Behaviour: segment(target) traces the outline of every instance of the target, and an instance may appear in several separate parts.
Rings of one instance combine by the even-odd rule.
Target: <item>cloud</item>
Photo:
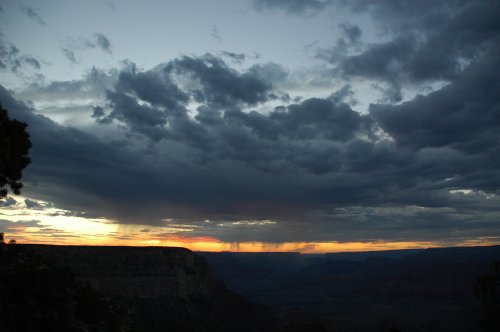
[[[368,50],[359,55],[347,57],[341,61],[339,68],[343,75],[349,77],[360,76],[371,79],[383,79],[391,84],[390,101],[399,101],[402,99],[400,81],[401,83],[402,62],[410,56],[413,51],[414,44],[411,37],[404,37],[406,38],[395,39],[390,42],[371,46]]]
[[[78,183],[86,178],[85,174],[89,175],[93,166],[87,169],[92,163],[99,160],[105,164],[105,158],[101,158],[93,152],[93,148],[99,149],[101,145],[95,137],[88,135],[73,128],[65,128],[43,116],[34,114],[32,110],[22,103],[14,99],[7,90],[1,87],[0,92],[0,99],[3,105],[9,112],[9,116],[28,123],[28,129],[32,142],[36,141],[36,146],[30,150],[31,164],[24,173],[23,179],[29,178],[30,171],[34,182],[40,181],[46,184],[46,188],[37,188],[41,198],[55,196],[60,197],[56,200],[62,204],[66,201],[71,208],[76,207],[70,202],[75,198],[65,196],[62,192],[67,192],[79,187]],[[80,164],[78,155],[87,155],[86,159],[94,155],[94,161],[89,165]],[[69,173],[75,171],[77,175],[67,177],[66,171],[61,172],[58,165],[67,164]],[[71,196],[80,197],[81,201],[77,206],[85,206],[89,198],[78,196],[78,191]],[[104,152],[115,154],[109,146],[110,151]],[[54,180],[46,182],[50,177]],[[66,189],[61,190],[60,186]]]
[[[30,209],[38,209],[44,207],[41,205],[37,202],[29,199],[25,199],[24,201],[27,208]]]
[[[388,105],[377,105],[369,116],[362,116],[341,101],[346,89],[328,98],[311,98],[298,103],[277,107],[268,114],[241,111],[237,108],[221,111],[205,105],[192,118],[183,113],[175,114],[180,98],[165,88],[176,82],[162,80],[163,71],[143,72],[129,70],[119,79],[115,89],[127,94],[135,94],[151,106],[173,109],[166,117],[171,123],[162,130],[166,136],[152,144],[133,136],[117,139],[102,139],[75,129],[63,127],[39,115],[10,97],[7,91],[1,90],[1,101],[14,116],[28,123],[34,145],[31,154],[33,162],[26,171],[27,191],[67,208],[88,211],[90,215],[114,218],[123,223],[140,223],[159,226],[165,218],[178,218],[188,225],[195,225],[192,236],[209,236],[228,241],[247,241],[256,240],[268,242],[377,239],[408,240],[442,236],[452,232],[457,239],[473,235],[492,233],[488,219],[498,215],[496,191],[498,187],[497,160],[491,158],[491,150],[480,150],[475,154],[466,153],[454,144],[410,146],[386,120],[397,113]],[[424,109],[430,104],[420,104],[420,99],[443,99],[435,94],[414,99],[415,108]],[[394,143],[377,134],[378,125],[393,136]],[[131,127],[137,122],[148,126],[147,121],[134,115],[128,118]],[[470,188],[474,194],[457,194],[456,188]],[[483,89],[479,81],[470,81],[472,88]],[[480,70],[470,66],[470,71],[481,77]],[[273,223],[257,224],[270,219]]]
[[[82,58],[81,54],[90,49],[99,49],[107,53],[112,54],[111,46],[112,46],[111,42],[104,34],[100,33],[96,33],[92,38],[81,37],[77,38],[67,38],[61,41],[59,47],[63,54],[71,63],[76,64],[81,62]]]
[[[396,144],[402,148],[409,148],[420,153],[443,150],[455,151],[455,155],[444,155],[439,157],[444,165],[435,168],[432,173],[436,175],[445,169],[449,173],[455,172],[459,177],[456,181],[462,186],[496,192],[500,181],[500,173],[496,170],[499,160],[495,156],[499,153],[498,134],[500,129],[498,96],[500,95],[500,86],[496,81],[494,73],[491,69],[499,66],[499,49],[496,47],[469,66],[453,83],[424,97],[420,96],[411,101],[398,105],[371,105],[370,113],[380,126],[395,139]],[[425,163],[431,164],[438,161],[435,157]]]
[[[93,105],[92,110],[91,118],[95,119],[96,123],[101,124],[109,124],[112,122],[111,118],[107,117],[103,107],[99,106],[94,106]]]
[[[104,70],[93,67],[85,72],[79,80],[40,82],[31,82],[22,89],[16,90],[16,98],[36,106],[38,113],[43,114],[62,124],[68,124],[79,127],[86,127],[94,121],[90,118],[94,107],[104,103],[106,95],[106,89],[112,88],[116,81],[118,74],[118,70]]]
[[[17,201],[13,198],[9,196],[4,199],[0,200],[0,206],[5,207],[7,207],[12,206],[17,204]]]
[[[230,67],[221,59],[210,54],[207,54],[201,57],[184,57],[169,62],[165,69],[169,73],[184,75],[188,77],[192,77],[193,81],[198,83],[200,86],[198,99],[212,105],[217,106],[222,108],[234,106],[240,103],[253,105],[267,100],[271,85],[266,79],[272,76],[265,77],[265,76],[274,74],[271,69],[275,68],[264,68],[257,65],[251,68],[247,72],[239,73]]]
[[[47,24],[46,23],[42,18],[38,12],[38,11],[30,7],[22,5],[20,5],[22,12],[25,14],[34,21],[41,25],[45,26]]]
[[[55,108],[57,103],[62,103],[67,101],[84,99],[88,101],[90,99],[99,99],[100,96],[104,97],[106,88],[110,88],[115,84],[118,74],[118,70],[111,70],[105,71],[96,67],[92,67],[83,74],[81,79],[77,80],[63,81],[53,81],[44,84],[40,83],[32,83],[16,93],[20,98],[36,103],[50,104],[51,101],[58,101],[50,106]]]
[[[237,53],[225,51],[222,51],[222,55],[226,57],[239,64],[243,63],[247,57],[247,55],[243,53]]]
[[[306,14],[310,15],[314,14],[332,4],[332,0],[253,0],[254,8],[258,11],[271,10],[276,9],[283,10],[290,14]]]
[[[63,54],[71,63],[76,64],[77,62],[77,60],[74,52],[66,47],[61,46],[60,48]]]
[[[357,50],[348,48],[348,41],[358,35],[358,30],[341,25],[345,38],[338,41],[336,46],[328,49],[319,49],[317,57],[329,61],[334,67],[327,75],[342,75],[347,79],[359,78],[373,80],[385,90],[388,100],[395,102],[402,101],[402,91],[406,86],[437,81],[451,81],[456,79],[468,64],[496,42],[496,37],[500,31],[500,25],[496,19],[500,13],[500,5],[483,2],[468,3],[457,1],[447,1],[436,6],[435,2],[422,1],[396,5],[391,1],[369,2],[358,1],[344,3],[353,11],[370,15],[381,31],[389,38],[385,41],[368,44]]]
[[[95,37],[95,45],[100,48],[104,51],[110,53],[111,55],[111,43],[107,37],[101,33],[97,33]]]
[[[211,30],[210,35],[219,42],[223,41],[222,40],[220,36],[220,34],[216,25],[213,25]]]
[[[13,222],[9,220],[0,219],[0,232],[3,232],[9,234],[7,235],[15,234],[29,227],[40,228],[42,228],[39,221],[23,221]]]
[[[24,57],[23,59],[25,63],[30,65],[35,69],[40,70],[41,66],[39,61],[33,57]]]
[[[22,54],[20,50],[13,44],[8,41],[4,38],[3,34],[0,33],[0,70],[9,70],[14,73],[18,73],[28,71],[32,69],[39,70],[41,69],[41,65],[39,60],[35,57],[27,54]]]
[[[143,134],[154,140],[158,140],[164,137],[166,133],[165,127],[169,119],[185,116],[186,112],[184,105],[189,100],[189,96],[178,87],[164,71],[160,71],[138,72],[134,65],[132,65],[120,73],[118,80],[113,90],[108,90],[106,94],[108,100],[110,101],[111,111],[105,118],[101,115],[101,118],[105,121],[117,120],[128,125],[133,130]]]
[[[263,65],[254,65],[244,72],[240,72],[230,67],[221,59],[210,54],[199,57],[184,57],[176,59],[148,71],[140,71],[132,64],[122,70],[114,87],[106,91],[106,97],[109,102],[110,111],[105,113],[103,107],[95,117],[99,123],[109,123],[114,120],[125,124],[131,129],[156,141],[163,139],[208,141],[207,131],[197,123],[188,118],[187,105],[192,101],[201,104],[202,119],[207,119],[206,115],[224,110],[237,109],[242,106],[254,106],[272,99],[273,84],[285,79],[287,74],[281,66],[271,63]],[[183,83],[178,85],[177,80]]]
[[[340,30],[341,30],[347,40],[348,44],[356,44],[360,42],[361,34],[362,36],[362,31],[359,27],[359,26],[351,24],[347,22],[338,25]]]
[[[336,106],[330,101],[310,100],[298,105],[292,105],[289,110],[277,110],[270,116],[260,116],[256,113],[248,114],[235,110],[224,115],[202,110],[197,120],[181,115],[175,115],[169,127],[167,139],[157,143],[149,155],[138,141],[104,143],[98,138],[75,129],[62,127],[41,116],[35,116],[28,108],[13,100],[4,89],[1,100],[9,110],[21,120],[27,121],[34,145],[31,154],[33,160],[28,172],[32,182],[45,182],[49,179],[52,184],[70,192],[77,188],[79,193],[60,196],[50,192],[49,188],[33,188],[45,196],[72,207],[108,197],[114,208],[102,213],[117,214],[121,217],[141,214],[140,220],[148,219],[140,205],[146,204],[153,220],[154,215],[165,217],[166,209],[176,216],[185,209],[181,206],[198,205],[190,214],[199,216],[204,213],[245,214],[250,212],[250,206],[260,206],[263,212],[273,210],[266,206],[273,201],[301,200],[303,192],[290,190],[302,181],[300,177],[289,183],[294,176],[311,172],[323,173],[336,165],[335,160],[315,161],[314,155],[330,150],[335,153],[338,149],[334,142],[311,149],[306,140],[337,139],[341,142],[353,136],[362,126],[360,117],[344,106]],[[338,124],[339,134],[326,126],[320,116],[331,112],[331,123],[345,121],[345,126]],[[155,120],[145,120],[134,115],[129,118],[131,125],[151,125]],[[163,95],[142,95],[155,103],[171,102]],[[170,202],[161,208],[148,206],[160,201]],[[318,107],[317,111],[308,114],[306,107]],[[317,126],[322,132],[317,134],[308,129]],[[164,82],[152,80],[149,84],[159,84],[164,89]],[[134,193],[123,187],[134,186]],[[303,126],[298,123],[303,118],[307,123]],[[67,165],[62,173],[58,165]],[[131,180],[122,181],[125,173]],[[131,214],[122,208],[138,211]],[[237,202],[243,202],[243,206],[239,208]],[[150,163],[154,155],[156,162]],[[90,183],[101,183],[97,187]],[[146,76],[139,79],[152,79]],[[283,172],[283,176],[275,176]]]
[[[343,3],[358,14],[368,14],[380,31],[380,39],[369,42],[360,27],[347,21],[337,26],[341,34],[331,48],[321,49],[318,55],[323,61],[322,76],[343,81],[328,97],[293,99],[279,89],[285,81],[293,79],[286,68],[276,63],[264,63],[243,67],[244,54],[222,52],[220,57],[210,54],[182,57],[165,62],[150,70],[140,70],[132,62],[111,73],[96,69],[80,80],[31,86],[22,92],[23,99],[43,100],[88,99],[84,114],[90,121],[80,129],[56,123],[40,115],[50,110],[30,107],[14,99],[6,89],[0,89],[0,101],[18,118],[28,123],[33,142],[32,163],[26,171],[26,189],[36,198],[45,198],[67,208],[116,219],[121,223],[141,223],[147,225],[163,225],[164,219],[174,219],[192,226],[192,236],[219,238],[228,241],[262,241],[273,242],[300,241],[399,240],[404,241],[452,238],[457,241],[470,236],[498,235],[498,197],[500,185],[499,106],[500,85],[495,75],[499,65],[497,5],[487,6],[483,3],[409,1],[406,6],[389,1],[365,2]],[[369,114],[360,114],[351,108],[356,101],[355,84],[359,81],[386,89],[387,98],[369,106]],[[311,13],[326,8],[326,1],[254,1],[259,10],[276,8],[294,14]],[[445,81],[432,92],[401,102],[406,88]],[[70,52],[91,48],[110,49],[110,43],[100,45],[96,40],[82,38]]]
[[[400,105],[372,105],[370,110],[371,114],[377,121],[400,145],[420,149],[424,148],[451,147],[467,153],[478,152],[495,146],[495,132],[499,129],[500,123],[497,118],[500,114],[497,108],[500,91],[500,85],[496,83],[495,74],[491,69],[500,65],[497,58],[500,54],[498,47],[473,62],[453,83],[425,97],[420,97]]]
[[[104,3],[108,8],[114,12],[116,12],[116,6],[114,2],[110,0],[103,0]]]

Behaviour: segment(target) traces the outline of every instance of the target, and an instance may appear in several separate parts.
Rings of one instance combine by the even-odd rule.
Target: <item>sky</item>
[[[500,1],[235,0],[119,1],[3,0],[0,4],[0,102],[12,118],[26,122],[33,146],[30,151],[31,164],[23,171],[23,193],[0,200],[0,231],[22,243],[183,246],[195,250],[220,251],[296,251],[308,253],[500,244]]]

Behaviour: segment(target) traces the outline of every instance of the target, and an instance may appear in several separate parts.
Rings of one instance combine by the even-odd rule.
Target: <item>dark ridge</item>
[[[490,270],[491,262],[500,261],[500,246],[328,254],[271,253],[193,252],[184,248],[146,247],[21,245],[1,243],[0,253],[0,332],[31,331],[194,331],[275,331],[279,332],[322,331],[459,331],[495,331],[494,327],[500,326],[498,320],[499,262],[495,274]]]
[[[271,306],[295,316],[298,307],[304,313],[314,315],[323,321],[333,331],[388,331],[392,328],[398,328],[402,331],[481,331],[479,324],[485,311],[480,298],[473,293],[479,280],[490,273],[491,262],[500,261],[500,246],[484,246],[480,247],[464,247],[385,251],[333,253],[322,255],[271,253],[265,255],[248,253],[241,254],[234,252],[216,253],[202,252],[217,278],[224,281],[229,288],[238,292],[253,302]]]
[[[0,304],[0,328],[1,332],[20,331],[208,331],[275,331],[270,312],[262,306],[250,303],[236,293],[227,289],[224,284],[213,277],[205,259],[185,248],[140,247],[69,246],[33,245],[2,245],[0,265]]]

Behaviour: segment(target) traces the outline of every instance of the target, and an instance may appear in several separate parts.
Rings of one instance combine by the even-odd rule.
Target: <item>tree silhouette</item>
[[[9,187],[14,194],[20,194],[20,190],[23,186],[20,180],[22,176],[22,170],[30,163],[30,159],[27,155],[32,145],[29,138],[29,135],[26,130],[27,124],[14,119],[9,119],[7,111],[0,103],[0,199],[7,197]]]

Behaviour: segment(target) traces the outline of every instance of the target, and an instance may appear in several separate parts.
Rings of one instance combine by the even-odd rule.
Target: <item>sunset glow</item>
[[[20,243],[54,244],[63,245],[93,245],[116,246],[150,246],[185,247],[194,251],[210,251],[219,252],[223,251],[242,252],[298,252],[306,254],[311,254],[335,252],[351,252],[430,248],[448,246],[451,244],[437,241],[389,241],[342,242],[334,241],[289,242],[277,243],[252,241],[248,242],[225,242],[215,237],[207,236],[192,236],[193,225],[170,224],[165,226],[149,226],[133,224],[127,225],[121,225],[111,220],[86,218],[82,216],[69,216],[67,211],[50,207],[46,210],[47,203],[40,201],[31,201],[39,205],[28,210],[19,207],[3,208],[0,213],[0,218],[11,221],[6,231],[6,236],[15,240]],[[488,238],[466,239],[460,242],[451,243],[455,246],[495,245],[500,243],[497,238]],[[235,221],[232,225],[249,224],[243,221]],[[258,224],[273,224],[269,220]],[[250,222],[251,225],[258,222]]]

